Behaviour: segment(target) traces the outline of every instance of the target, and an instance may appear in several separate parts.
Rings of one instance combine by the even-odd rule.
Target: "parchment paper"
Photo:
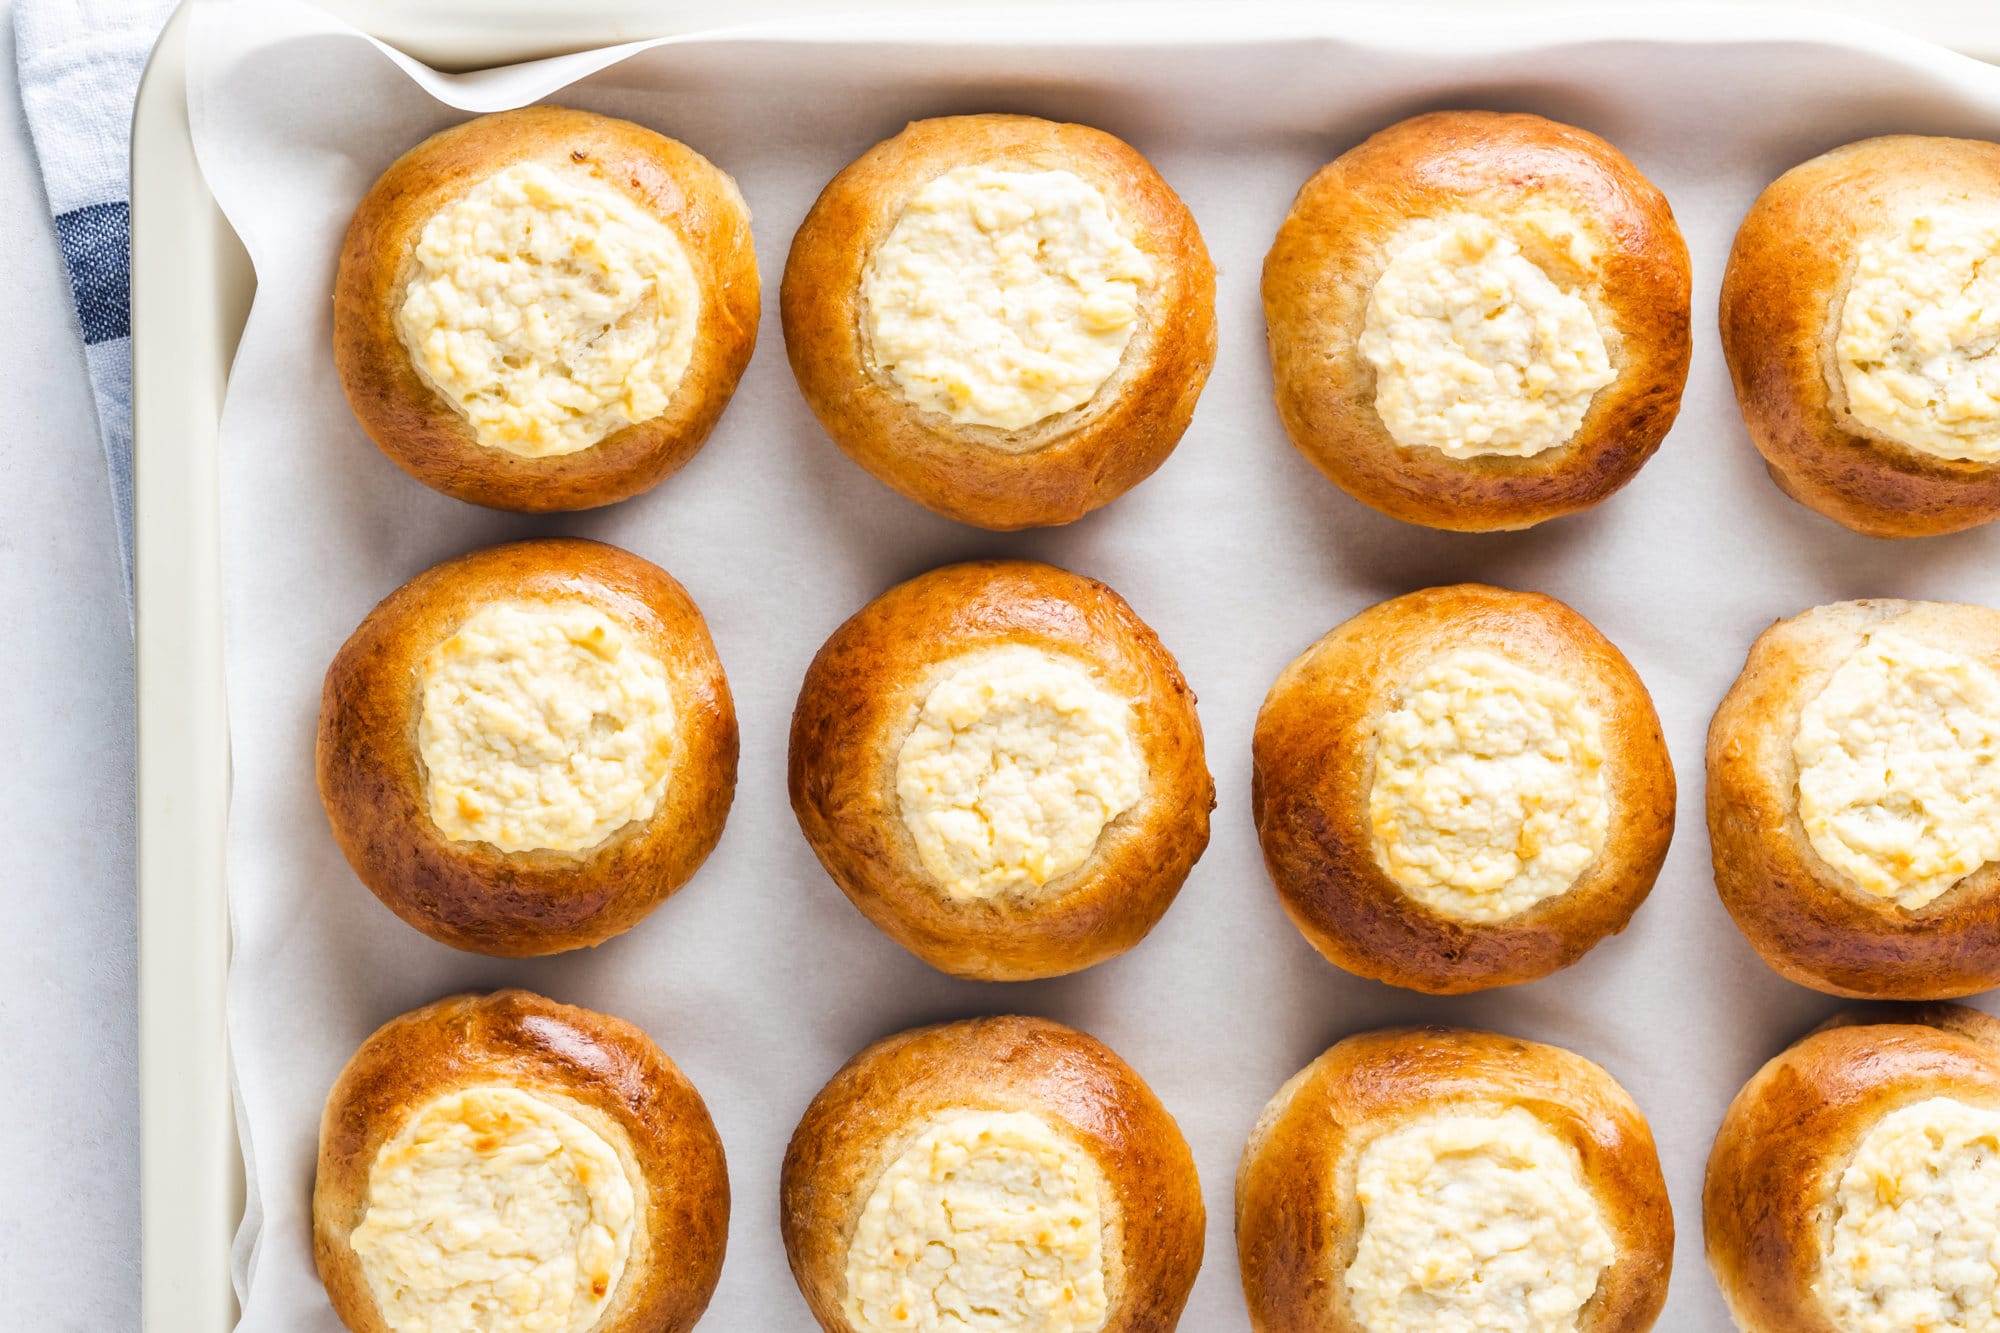
[[[190,86],[196,140],[211,186],[253,255],[261,287],[231,378],[223,435],[227,663],[234,764],[229,873],[236,945],[229,1014],[252,1197],[236,1268],[250,1330],[336,1330],[311,1266],[308,1211],[319,1107],[343,1060],[382,1020],[457,988],[514,983],[631,1018],[649,1030],[703,1091],[726,1144],[735,1198],[729,1257],[706,1327],[727,1331],[811,1329],[784,1262],[776,1221],[777,1164],[798,1114],[834,1069],[869,1040],[913,1024],[985,1012],[1038,1012],[1091,1030],[1132,1062],[1178,1117],[1198,1157],[1210,1216],[1207,1260],[1182,1326],[1202,1332],[1245,1328],[1231,1236],[1232,1178],[1247,1130],[1278,1084],[1340,1036],[1395,1021],[1471,1023],[1568,1046],[1606,1065],[1651,1116],[1673,1193],[1680,1239],[1664,1330],[1719,1333],[1729,1324],[1700,1256],[1699,1184],[1707,1147],[1726,1101],[1759,1063],[1838,1006],[1767,971],[1714,896],[1701,810],[1703,728],[1758,630],[1814,603],[1869,594],[1999,601],[2000,529],[1891,546],[1850,534],[1778,494],[1741,429],[1713,332],[1715,292],[1733,228],[1763,183],[1821,149],[1881,131],[2000,135],[2000,71],[1863,26],[1678,9],[1563,26],[1454,24],[1448,32],[1241,6],[1034,18],[981,15],[705,38],[455,80],[429,76],[303,6],[280,2],[207,6],[195,15]],[[1345,498],[1291,449],[1273,413],[1257,286],[1261,256],[1307,174],[1379,126],[1444,105],[1534,110],[1599,131],[1630,154],[1670,197],[1694,252],[1696,356],[1679,424],[1637,481],[1596,510],[1517,535],[1455,536],[1397,524]],[[915,116],[1015,110],[1103,126],[1147,152],[1196,213],[1220,270],[1221,355],[1190,432],[1162,471],[1111,507],[1065,529],[995,536],[940,520],[876,484],[825,440],[797,394],[784,360],[774,298],[790,235],[821,185],[853,156]],[[355,880],[327,834],[310,762],[322,672],[340,643],[378,598],[432,563],[493,541],[555,532],[605,538],[658,562],[684,582],[710,618],[742,719],[741,785],[722,845],[689,887],[631,933],[593,951],[523,963],[461,955],[402,926]],[[464,114],[559,94],[562,101],[635,119],[691,143],[737,177],[751,203],[768,302],[756,359],[707,449],[656,491],[603,512],[541,519],[489,513],[431,493],[386,462],[350,417],[330,361],[329,296],[338,244],[355,201],[398,152]],[[1219,795],[1212,843],[1166,920],[1130,955],[1064,980],[1008,986],[946,980],[877,934],[824,877],[797,831],[784,794],[789,709],[809,658],[837,623],[891,583],[951,560],[1032,555],[1105,579],[1156,627],[1196,688]],[[1279,670],[1325,630],[1381,598],[1466,578],[1546,591],[1575,605],[1629,655],[1656,698],[1681,781],[1681,818],[1665,872],[1629,930],[1547,981],[1459,999],[1431,999],[1351,978],[1320,960],[1281,916],[1248,817],[1249,739],[1257,706]]]

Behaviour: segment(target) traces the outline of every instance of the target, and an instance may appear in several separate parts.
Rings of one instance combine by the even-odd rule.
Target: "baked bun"
[[[921,1028],[881,1040],[854,1057],[816,1096],[790,1140],[781,1174],[781,1225],[791,1268],[813,1316],[827,1333],[934,1333],[973,1328],[1039,1333],[1160,1333],[1174,1329],[1203,1257],[1205,1215],[1194,1160],[1172,1116],[1121,1058],[1084,1033],[1039,1018],[999,1016]]]
[[[559,1329],[609,1333],[674,1333],[693,1328],[710,1299],[723,1263],[730,1203],[723,1149],[699,1092],[649,1038],[631,1023],[519,990],[452,996],[396,1018],[375,1032],[349,1061],[329,1095],[321,1124],[313,1212],[314,1257],[334,1310],[353,1333],[457,1329],[509,1333]]]
[[[1482,1333],[1640,1333],[1654,1325],[1667,1293],[1673,1250],[1674,1222],[1652,1135],[1637,1106],[1603,1068],[1565,1049],[1479,1031],[1428,1026],[1374,1032],[1343,1039],[1285,1084],[1263,1112],[1245,1149],[1236,1190],[1236,1233],[1245,1296],[1255,1333],[1416,1333],[1420,1330],[1478,1330]]]
[[[1214,795],[1193,696],[1172,657],[1120,596],[1097,581],[1031,561],[990,561],[947,566],[890,589],[849,619],[823,646],[807,673],[793,716],[789,769],[792,806],[815,855],[856,907],[889,936],[937,968],[966,978],[1013,980],[1062,975],[1117,955],[1135,945],[1167,910],[1206,844]]]
[[[2000,332],[2000,143],[1899,134],[1846,145],[1794,168],[1763,191],[1737,233],[1720,292],[1722,343],[1746,426],[1778,486],[1794,499],[1856,531],[1879,537],[1908,537],[1959,531],[2000,516],[2000,366],[1991,353]]]
[[[759,282],[746,207],[734,181],[685,145],[628,122],[557,107],[530,107],[477,118],[434,135],[395,161],[364,197],[347,232],[335,287],[334,351],[346,395],[364,430],[398,467],[435,489],[472,503],[521,511],[575,510],[608,504],[645,491],[681,467],[698,450],[729,400],[753,350],[760,311]]]
[[[462,949],[504,956],[542,955],[599,943],[633,926],[689,878],[718,841],[732,799],[739,747],[729,688],[703,618],[680,584],[654,565],[614,547],[581,540],[534,540],[490,548],[442,563],[400,587],[370,613],[335,657],[325,680],[317,746],[318,785],[335,837],[359,878],[398,916],[433,938]]]
[[[1361,976],[1431,993],[1456,993],[1531,980],[1567,966],[1626,923],[1650,891],[1672,836],[1675,778],[1649,695],[1625,658],[1584,617],[1548,596],[1467,584],[1420,591],[1379,604],[1334,629],[1285,669],[1264,701],[1253,737],[1253,808],[1268,870],[1294,923],[1329,961]]]
[[[1707,1259],[1739,1329],[1747,1333],[1912,1333],[1988,1329],[2000,1322],[2000,1275],[1992,1259],[2000,1240],[2000,1022],[1967,1008],[1944,1005],[1848,1017],[1813,1033],[1768,1062],[1737,1095],[1722,1121],[1708,1164],[1703,1199]]]
[[[2000,612],[1963,604],[1881,599],[1835,603],[1777,623],[1761,635],[1710,725],[1707,806],[1717,888],[1740,928],[1771,967],[1794,982],[1836,995],[1886,999],[1946,999],[2000,986],[2000,625]]]
[[[1159,468],[1184,432],[1215,356],[1214,270],[1197,227],[1180,199],[1139,152],[1100,130],[1025,116],[973,115],[919,121],[865,153],[830,181],[795,236],[782,283],[781,308],[787,351],[803,395],[830,436],[857,463],[898,492],[949,518],[993,530],[1066,523],[1118,497]]]
[[[1358,500],[1403,521],[1466,532],[1523,528],[1594,505],[1628,482],[1656,449],[1676,415],[1690,360],[1690,268],[1687,248],[1665,198],[1620,152],[1594,134],[1532,115],[1450,110],[1418,116],[1381,131],[1322,169],[1302,187],[1264,264],[1263,293],[1279,413],[1294,443],[1323,473]]]

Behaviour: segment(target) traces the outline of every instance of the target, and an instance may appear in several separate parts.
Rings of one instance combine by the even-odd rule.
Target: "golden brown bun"
[[[640,494],[680,468],[699,449],[727,404],[754,348],[760,312],[759,281],[746,206],[734,181],[693,149],[634,124],[582,111],[538,106],[479,117],[434,135],[399,158],[374,184],[358,208],[344,242],[335,289],[334,353],[347,398],[365,431],[394,463],[425,484],[462,500],[502,509],[538,512],[592,508]],[[479,445],[463,415],[419,376],[395,324],[423,227],[442,207],[496,172],[524,161],[589,169],[598,180],[619,189],[668,226],[682,242],[703,298],[691,359],[663,414],[616,431],[591,447],[561,456],[528,458]]]
[[[804,397],[830,436],[857,463],[901,494],[959,522],[1000,530],[1066,523],[1118,497],[1160,467],[1184,433],[1215,357],[1214,270],[1198,229],[1184,204],[1143,156],[1117,138],[1093,128],[1014,115],[971,115],[917,121],[855,160],[827,185],[794,238],[781,286],[781,311],[788,355]],[[864,351],[860,290],[865,267],[917,191],[947,171],[972,164],[1071,172],[1101,191],[1134,245],[1154,262],[1156,275],[1143,294],[1138,325],[1114,374],[1086,403],[1015,432],[960,422],[909,403]]]
[[[1777,486],[1792,498],[1856,531],[1881,538],[1953,533],[2000,515],[2000,466],[1942,458],[1900,444],[1858,423],[1834,400],[1828,377],[1838,374],[1831,352],[1859,241],[1927,202],[1960,197],[2000,206],[2000,145],[1976,140],[1898,135],[1868,139],[1836,149],[1786,172],[1760,195],[1737,233],[1722,284],[1719,311],[1723,346],[1745,423]]]
[[[335,1311],[353,1333],[389,1333],[348,1238],[367,1214],[370,1171],[380,1150],[420,1106],[458,1089],[499,1084],[529,1092],[582,1121],[617,1150],[635,1192],[635,1228],[625,1269],[592,1333],[676,1333],[694,1327],[711,1297],[723,1264],[730,1203],[723,1147],[698,1091],[643,1031],[625,1021],[516,989],[448,997],[393,1019],[375,1032],[350,1059],[330,1093],[323,1114],[313,1206],[314,1259]]]
[[[324,687],[317,746],[318,785],[334,835],[358,877],[398,916],[427,935],[461,949],[502,956],[542,955],[599,943],[633,926],[691,877],[720,837],[734,792],[739,739],[731,695],[705,621],[681,585],[659,568],[619,548],[583,540],[547,538],[492,547],[440,564],[397,589],[365,618],[330,665]],[[667,668],[673,697],[675,750],[662,803],[649,819],[632,822],[584,852],[504,852],[488,843],[449,840],[432,821],[416,739],[421,691],[414,685],[427,654],[488,602],[581,600],[621,625]]]
[[[1259,713],[1253,740],[1253,809],[1269,872],[1294,923],[1329,961],[1358,975],[1432,993],[1457,993],[1531,980],[1572,964],[1600,940],[1623,929],[1652,886],[1672,836],[1676,782],[1649,694],[1621,653],[1578,613],[1548,596],[1466,584],[1420,591],[1379,604],[1331,631],[1281,673]],[[1409,677],[1437,657],[1465,648],[1486,649],[1534,672],[1566,681],[1598,716],[1603,740],[1607,827],[1603,849],[1567,890],[1493,923],[1449,919],[1409,895],[1383,868],[1370,815],[1377,727]]]
[[[1842,1016],[1802,1039],[1764,1065],[1735,1097],[1723,1119],[1709,1159],[1703,1197],[1705,1244],[1709,1264],[1739,1328],[1747,1333],[1838,1333],[1815,1293],[1834,1216],[1833,1190],[1860,1142],[1883,1116],[1910,1104],[1941,1096],[2000,1110],[2000,1020],[1956,1005],[1938,1005]]]
[[[827,1333],[856,1333],[845,1315],[847,1255],[860,1213],[879,1178],[934,1116],[958,1110],[1024,1111],[1036,1114],[1087,1152],[1105,1182],[1103,1250],[1108,1313],[1099,1333],[1166,1333],[1174,1328],[1202,1261],[1205,1215],[1194,1160],[1175,1121],[1139,1076],[1112,1051],[1085,1033],[1048,1020],[1007,1015],[918,1028],[881,1040],[852,1058],[816,1096],[791,1138],[781,1174],[781,1227],[793,1274],[816,1319]]]
[[[1207,843],[1214,796],[1193,695],[1170,654],[1121,597],[1098,581],[1031,561],[986,561],[947,566],[891,588],[847,621],[823,646],[807,673],[793,716],[789,765],[790,796],[803,833],[830,876],[876,926],[926,962],[955,975],[988,980],[1015,980],[1068,974],[1135,946],[1165,913]],[[1097,683],[1132,703],[1136,738],[1149,768],[1147,795],[1105,827],[1089,860],[1026,896],[1005,892],[984,900],[950,899],[922,863],[900,810],[895,778],[900,747],[931,689],[965,653],[1007,645],[1028,645],[1083,661]]]
[[[1754,642],[1742,672],[1712,718],[1707,745],[1707,810],[1718,893],[1741,929],[1768,964],[1791,981],[1831,994],[1862,998],[1915,1000],[1952,998],[2000,986],[2000,865],[1985,865],[1924,906],[1911,911],[1866,893],[1814,850],[1798,814],[1798,767],[1793,748],[1803,710],[1871,631],[1886,622],[1932,646],[1962,653],[2000,670],[2000,612],[1969,605],[1870,598],[1818,607],[1773,625]]]
[[[1677,413],[1690,359],[1690,268],[1687,249],[1665,197],[1615,148],[1591,133],[1532,115],[1448,110],[1417,116],[1381,131],[1322,169],[1302,187],[1264,263],[1263,292],[1278,409],[1293,442],[1322,472],[1356,499],[1407,523],[1465,531],[1517,529],[1594,505],[1631,480],[1664,438]],[[1570,441],[1529,457],[1485,456],[1457,460],[1434,448],[1398,445],[1376,411],[1375,373],[1358,348],[1372,289],[1392,258],[1396,239],[1413,220],[1469,213],[1495,224],[1560,285],[1585,298],[1602,330],[1616,379],[1598,391]],[[1599,255],[1585,264],[1522,220],[1551,205],[1568,210]]]
[[[1374,1138],[1430,1113],[1451,1109],[1525,1109],[1578,1154],[1587,1184],[1617,1249],[1576,1321],[1577,1333],[1638,1333],[1653,1326],[1667,1293],[1673,1250],[1673,1218],[1652,1135],[1638,1108],[1605,1069],[1565,1049],[1467,1028],[1425,1027],[1381,1030],[1341,1040],[1287,1083],[1263,1112],[1244,1151],[1236,1189],[1236,1234],[1245,1296],[1256,1333],[1362,1333],[1343,1281],[1362,1233],[1363,1212],[1355,1191],[1358,1157]]]

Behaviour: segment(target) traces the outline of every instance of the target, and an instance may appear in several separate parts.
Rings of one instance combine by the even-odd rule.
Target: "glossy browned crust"
[[[530,107],[472,119],[430,137],[395,161],[365,195],[347,231],[334,291],[334,354],[348,400],[365,431],[393,462],[423,483],[462,500],[502,509],[539,512],[597,507],[640,494],[680,468],[699,449],[724,409],[753,351],[760,312],[759,279],[746,206],[734,181],[689,147],[629,122],[560,107]],[[682,242],[703,299],[690,362],[664,413],[616,431],[589,448],[558,457],[526,458],[478,445],[464,416],[419,376],[395,324],[422,229],[444,205],[496,172],[528,160],[569,169],[587,167],[596,179],[622,191],[672,229]]]
[[[496,546],[442,563],[400,587],[372,611],[337,654],[325,679],[317,745],[317,782],[335,838],[358,876],[391,910],[425,934],[461,949],[503,956],[542,955],[599,943],[633,926],[692,876],[720,836],[734,792],[739,739],[732,698],[704,619],[681,585],[659,568],[619,548],[579,539],[546,539]],[[450,841],[431,820],[416,737],[424,657],[472,614],[491,601],[586,601],[624,627],[668,670],[674,707],[675,751],[664,797],[650,820],[635,821],[583,852],[503,852],[488,843]]]
[[[1738,1327],[1746,1333],[1840,1333],[1813,1293],[1835,1217],[1834,1191],[1859,1142],[1885,1114],[1939,1095],[2000,1111],[2000,1021],[1957,1005],[1940,1005],[1842,1016],[1796,1043],[1763,1066],[1740,1091],[1725,1114],[1708,1162],[1703,1199],[1706,1256]]]
[[[791,1138],[781,1174],[781,1226],[791,1269],[815,1318],[827,1333],[856,1333],[844,1314],[847,1253],[860,1213],[882,1172],[940,1115],[967,1110],[1023,1111],[1038,1115],[1085,1150],[1103,1176],[1105,1287],[1109,1313],[1100,1333],[1166,1333],[1174,1328],[1203,1258],[1205,1215],[1194,1159],[1174,1119],[1137,1074],[1111,1050],[1086,1034],[1049,1020],[1008,1015],[914,1029],[879,1041],[852,1058],[816,1096]]]
[[[810,666],[794,711],[789,758],[789,793],[802,830],[825,869],[859,910],[893,939],[934,966],[956,975],[988,980],[1017,980],[1066,974],[1124,952],[1142,939],[1167,910],[1207,843],[1214,792],[1193,695],[1171,655],[1122,598],[1098,581],[1030,561],[986,561],[944,567],[889,589],[837,629]],[[1035,893],[957,903],[943,894],[921,862],[901,815],[894,783],[898,754],[932,688],[964,655],[1010,645],[1035,646],[1082,662],[1100,684],[1133,704],[1136,736],[1149,768],[1147,795],[1105,828],[1090,859]]]
[[[1350,1306],[1344,1276],[1353,1261],[1365,1218],[1354,1188],[1360,1155],[1376,1137],[1439,1110],[1524,1108],[1579,1155],[1584,1179],[1616,1244],[1616,1254],[1577,1320],[1578,1333],[1640,1333],[1653,1325],[1667,1293],[1675,1237],[1672,1213],[1650,1128],[1624,1089],[1601,1066],[1561,1048],[1487,1032],[1443,1027],[1384,1029],[1343,1039],[1285,1084],[1262,1114],[1244,1151],[1236,1188],[1236,1235],[1245,1297],[1255,1333],[1364,1333]]]
[[[1869,895],[1815,852],[1799,819],[1794,742],[1803,710],[1871,631],[1893,621],[1898,630],[1941,649],[1965,654],[2000,670],[2000,612],[1965,604],[1873,599],[1830,604],[1777,623],[1755,640],[1743,670],[1712,718],[1707,745],[1707,810],[1717,889],[1738,925],[1767,963],[1790,980],[1831,994],[1862,998],[1918,1000],[1954,998],[2000,986],[2000,866],[1985,865],[1919,910],[1909,911]]]
[[[1792,498],[1858,532],[1888,538],[1949,533],[1989,521],[2000,513],[2000,466],[1939,458],[1898,443],[1853,420],[1833,386],[1838,374],[1831,352],[1860,239],[1894,226],[1911,211],[1953,197],[2000,205],[2000,145],[1976,140],[1900,135],[1868,139],[1836,149],[1787,171],[1758,197],[1736,236],[1721,287],[1719,312],[1722,343],[1746,425],[1774,480]]]
[[[856,462],[901,494],[959,522],[1000,530],[1069,522],[1123,494],[1163,464],[1185,430],[1215,357],[1214,269],[1191,213],[1146,159],[1124,142],[1095,128],[1013,115],[971,115],[918,121],[855,160],[827,185],[794,238],[781,286],[781,313],[788,355],[804,397],[830,436]],[[1118,369],[1087,403],[1016,432],[959,423],[911,404],[873,364],[864,342],[860,289],[865,268],[913,195],[940,174],[972,164],[1027,170],[1068,170],[1101,190],[1136,246],[1153,261],[1157,275],[1142,296],[1139,320]],[[991,442],[1034,443],[1029,452],[1000,452]]]
[[[1447,110],[1414,117],[1383,130],[1330,163],[1302,187],[1264,263],[1263,295],[1279,413],[1296,447],[1328,477],[1361,502],[1406,522],[1464,531],[1518,529],[1594,505],[1628,482],[1659,446],[1676,416],[1690,361],[1690,267],[1687,249],[1665,197],[1617,150],[1594,134],[1533,115]],[[1371,291],[1394,254],[1396,239],[1414,219],[1474,212],[1507,232],[1529,258],[1592,306],[1617,378],[1599,391],[1571,441],[1531,457],[1450,458],[1437,449],[1397,445],[1375,409],[1375,373],[1358,349]],[[1580,263],[1521,223],[1521,211],[1552,206],[1568,209],[1597,252],[1594,263]]]
[[[1358,975],[1432,993],[1457,993],[1531,980],[1572,964],[1603,938],[1622,930],[1652,887],[1672,836],[1676,791],[1674,775],[1650,696],[1624,656],[1580,614],[1547,596],[1465,584],[1420,591],[1376,605],[1330,632],[1280,674],[1259,714],[1253,739],[1253,809],[1269,873],[1294,924],[1329,961]],[[1480,647],[1573,686],[1601,719],[1608,818],[1604,850],[1567,891],[1498,923],[1454,922],[1408,896],[1378,860],[1369,809],[1375,762],[1375,729],[1409,677],[1439,655]]]
[[[321,1124],[313,1210],[314,1259],[335,1311],[353,1333],[388,1333],[348,1237],[366,1216],[369,1174],[377,1155],[413,1112],[437,1097],[468,1087],[508,1085],[551,1102],[588,1125],[618,1151],[635,1192],[635,1228],[626,1269],[592,1333],[676,1333],[694,1327],[711,1297],[724,1260],[730,1202],[723,1147],[698,1091],[644,1032],[623,1020],[511,989],[448,997],[394,1019],[375,1032],[351,1058],[328,1096]]]

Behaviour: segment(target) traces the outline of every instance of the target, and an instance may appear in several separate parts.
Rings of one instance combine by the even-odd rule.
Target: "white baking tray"
[[[228,779],[219,585],[216,429],[229,362],[254,290],[247,261],[202,185],[187,132],[183,64],[184,13],[165,34],[142,93],[134,132],[134,296],[138,557],[143,1303],[147,1328],[217,1333],[235,1320],[227,1255],[241,1206],[241,1166],[232,1127],[223,1009],[227,953],[223,855]],[[392,5],[375,0],[331,6],[439,65],[465,67],[642,37],[685,25],[688,15],[634,0],[552,6],[519,0]],[[1673,14],[1620,12],[1529,22],[1512,40],[1716,35],[1749,41],[1793,40],[1918,53],[1907,39],[1805,13],[1768,15],[1679,8]],[[1906,20],[1977,52],[2000,51],[2000,5],[1954,3],[1902,5]],[[1301,31],[1350,32],[1384,19],[1320,7],[1290,19]],[[1698,756],[1676,753],[1684,783],[1680,836],[1692,841],[1699,821]],[[1684,1244],[1675,1284],[1708,1282]],[[1697,323],[1713,320],[1713,281],[1696,288]],[[1207,1265],[1226,1272],[1235,1262],[1228,1246],[1211,1244]],[[911,15],[905,35],[915,40],[943,18]],[[1448,6],[1396,9],[1405,26]],[[1211,755],[1219,774],[1247,762],[1241,754]],[[1736,659],[1746,645],[1727,641],[1704,650]],[[1684,1236],[1698,1232],[1699,1220],[1684,1209],[1677,1220]],[[1216,19],[1218,42],[1232,37],[1234,15]],[[760,356],[776,352],[779,332],[771,325]],[[773,9],[806,10],[800,0],[774,0]]]

